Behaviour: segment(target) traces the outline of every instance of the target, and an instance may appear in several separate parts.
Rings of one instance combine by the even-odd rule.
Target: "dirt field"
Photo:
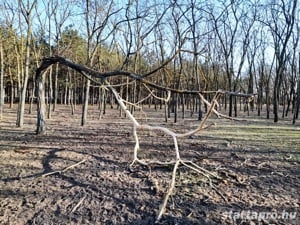
[[[14,225],[33,224],[43,225],[84,224],[126,225],[133,224],[149,225],[154,223],[155,217],[171,179],[172,167],[164,166],[147,167],[136,165],[133,171],[127,169],[133,158],[134,143],[131,123],[127,118],[119,117],[118,109],[109,109],[100,121],[96,107],[90,108],[88,123],[85,127],[80,127],[80,106],[76,109],[76,114],[72,116],[69,108],[60,105],[57,110],[47,122],[47,135],[35,136],[35,115],[26,115],[24,128],[15,128],[16,113],[14,109],[5,108],[4,117],[0,124],[0,224]],[[247,121],[231,121],[212,118],[209,122],[216,122],[215,126],[189,138],[178,140],[182,159],[191,160],[206,169],[219,175],[222,179],[213,179],[213,189],[205,177],[181,166],[177,175],[176,187],[168,203],[166,212],[159,224],[299,224],[300,218],[300,125],[294,125],[288,120],[275,125],[271,120],[267,121],[262,118],[246,117]],[[141,142],[140,158],[166,161],[175,157],[174,147],[170,138],[159,133],[139,131]],[[162,112],[155,112],[153,108],[144,107],[147,116],[139,111],[136,115],[142,123],[165,125]],[[167,126],[172,129],[182,132],[197,126],[196,116],[174,124],[170,121]],[[44,177],[43,175],[56,171],[61,171]]]

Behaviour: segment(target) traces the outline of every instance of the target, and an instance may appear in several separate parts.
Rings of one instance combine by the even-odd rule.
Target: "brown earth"
[[[18,225],[29,224],[113,224],[117,225],[130,224],[153,224],[158,210],[171,179],[172,167],[164,166],[147,167],[135,165],[133,171],[128,168],[133,156],[134,141],[132,135],[132,126],[128,118],[120,117],[118,109],[109,109],[100,121],[96,107],[90,108],[88,123],[85,127],[80,127],[80,106],[72,116],[68,107],[59,106],[57,110],[47,122],[47,134],[39,136],[35,135],[35,115],[26,114],[25,124],[22,129],[15,127],[15,109],[5,108],[4,117],[0,124],[0,224]],[[212,180],[214,189],[210,186],[205,177],[181,166],[178,172],[175,190],[168,203],[166,211],[159,224],[300,224],[299,200],[300,176],[300,130],[299,125],[292,126],[290,120],[276,126],[284,128],[278,137],[286,131],[294,135],[288,145],[268,142],[268,135],[261,133],[250,136],[246,133],[247,141],[237,139],[245,134],[248,126],[254,126],[254,131],[261,123],[275,130],[271,121],[249,118],[247,122],[236,122],[213,119],[209,120],[221,125],[188,138],[178,140],[182,159],[191,160],[206,169],[219,175],[222,180]],[[171,138],[159,133],[140,131],[141,147],[139,158],[166,161],[175,157],[174,148]],[[162,111],[155,112],[153,108],[146,107],[147,117],[142,113],[135,114],[140,122],[167,126],[177,131],[186,131],[197,125],[197,119],[189,117],[174,124],[170,121],[167,125],[164,123]],[[61,171],[47,176],[42,175],[54,171]],[[64,171],[61,170],[73,165],[75,166]],[[232,136],[228,136],[228,129]]]

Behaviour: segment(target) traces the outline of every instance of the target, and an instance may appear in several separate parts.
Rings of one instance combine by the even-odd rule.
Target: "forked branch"
[[[219,90],[210,92],[202,92],[198,90],[179,90],[161,86],[144,79],[164,67],[162,66],[157,68],[146,74],[142,75],[124,71],[114,71],[101,73],[86,67],[75,63],[62,57],[57,56],[43,59],[41,66],[36,70],[36,78],[37,114],[37,134],[45,132],[45,99],[43,79],[43,71],[53,64],[58,63],[62,64],[75,70],[88,79],[89,79],[96,83],[103,85],[112,92],[121,108],[132,123],[133,127],[133,136],[135,141],[135,145],[133,155],[133,160],[130,166],[134,166],[134,163],[139,163],[145,165],[153,164],[168,165],[174,165],[170,184],[156,218],[157,223],[160,220],[166,208],[168,200],[172,193],[176,183],[176,175],[179,165],[182,165],[206,177],[211,187],[214,189],[212,182],[212,178],[217,179],[221,179],[218,175],[203,168],[190,161],[181,160],[180,151],[178,145],[178,138],[190,136],[195,134],[207,128],[206,124],[208,119],[213,113],[218,116],[227,117],[221,114],[215,109],[218,103],[217,102],[221,95],[232,95],[249,98],[253,98],[253,95]],[[199,95],[201,99],[208,107],[208,111],[203,119],[195,129],[184,133],[177,133],[163,126],[154,126],[147,124],[140,124],[131,112],[127,108],[125,102],[113,86],[105,79],[112,76],[126,76],[138,81],[152,88],[168,92],[167,99],[159,99],[167,102],[170,98],[170,93],[193,94]],[[160,131],[172,137],[174,145],[174,159],[168,162],[156,161],[146,161],[138,158],[139,142],[138,130]],[[212,101],[208,102],[203,95],[206,93],[215,93],[214,97]],[[60,173],[70,168],[68,167],[62,171],[56,171],[43,175],[45,176],[56,173]],[[152,96],[156,97],[150,89],[148,87],[148,90]],[[72,166],[73,167],[85,161],[82,161]],[[78,206],[82,203],[80,202]]]

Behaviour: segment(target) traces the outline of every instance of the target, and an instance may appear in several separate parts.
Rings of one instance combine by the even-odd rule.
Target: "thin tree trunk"
[[[71,109],[71,113],[73,116],[75,112],[74,99],[74,89],[72,88],[68,89],[70,90],[70,103]]]
[[[11,87],[10,92],[10,108],[12,108],[14,103],[14,99],[15,93],[14,83],[11,70],[11,69],[10,65],[8,69],[9,70],[9,74]]]
[[[56,109],[58,97],[58,75],[59,69],[59,65],[57,62],[55,70],[54,83],[54,94],[53,99],[54,97],[53,109],[53,113]]]
[[[84,126],[86,124],[87,116],[88,109],[89,97],[90,81],[89,79],[86,79],[85,88],[84,99],[82,112],[81,125],[82,126]]]
[[[4,55],[3,46],[3,42],[1,39],[0,46],[0,65],[1,69],[0,74],[0,121],[2,120],[3,116],[4,100],[4,93],[5,95],[4,88]]]
[[[297,118],[298,120],[300,105],[300,79],[298,79],[297,92],[296,97],[297,95],[297,97],[294,108],[293,123],[294,125],[296,121]],[[300,52],[299,55],[299,65],[298,70],[299,68],[299,75],[300,73]]]
[[[36,82],[37,94],[36,92],[37,98],[37,128],[36,132],[37,134],[41,134],[45,133],[46,129],[46,122],[45,118],[46,108],[45,100],[44,81],[44,75],[39,73],[37,70]]]
[[[105,113],[105,89],[101,87],[99,87],[99,119],[102,119],[102,115],[106,114]]]
[[[168,102],[165,102],[165,111],[164,109],[165,115],[165,121],[167,124],[168,120],[168,116],[169,108],[168,110],[169,106],[168,108],[169,104]]]
[[[26,94],[28,81],[29,75],[30,57],[30,35],[31,31],[29,28],[28,35],[26,42],[26,52],[25,63],[24,78],[21,90],[20,102],[18,112],[18,118],[17,125],[18,127],[22,127],[24,123],[24,115],[26,99]]]
[[[273,106],[274,122],[278,122],[279,108],[280,91],[281,83],[282,72],[280,68],[278,70],[277,68],[276,75],[274,84],[273,97]]]
[[[37,2],[37,0],[35,0],[31,5],[30,7],[28,4],[28,10],[24,8],[24,13],[26,10],[26,15],[25,13],[23,14],[25,18],[27,25],[26,41],[25,50],[25,67],[23,81],[21,89],[20,98],[20,104],[19,104],[17,121],[16,123],[17,127],[22,127],[24,123],[24,115],[26,98],[27,86],[29,77],[30,57],[30,51],[31,51],[30,47],[32,31],[31,17],[31,13],[34,7],[34,6]],[[23,5],[20,7],[24,7],[24,3],[20,4]]]
[[[182,108],[182,119],[186,118],[185,117],[185,97],[183,93],[182,96],[182,100],[181,104]]]
[[[202,107],[202,102],[200,98],[199,99],[199,103],[198,116],[198,120],[202,120],[203,115],[202,112],[201,105]]]
[[[297,118],[298,120],[300,105],[300,79],[298,80],[297,91],[297,96],[296,103],[294,108],[293,123],[294,125],[296,121]],[[300,61],[300,59],[298,60]],[[298,63],[300,64],[300,62]],[[300,68],[299,69],[300,71]]]
[[[178,107],[178,95],[176,92],[174,95],[174,103],[173,101],[174,107],[174,123],[177,123],[177,119]]]
[[[53,89],[52,84],[53,86],[52,81],[52,73],[53,69],[52,69],[53,67],[51,66],[49,71],[48,82],[48,103],[47,114],[47,118],[50,119],[51,117],[51,107],[53,99]]]
[[[287,105],[285,115],[287,117],[290,110],[290,108],[292,101],[294,94],[295,96],[294,89],[294,85],[291,83],[290,91],[288,96],[287,99]]]
[[[284,89],[282,92],[282,107],[283,105],[282,110],[282,118],[284,118],[286,107],[286,93]]]
[[[33,113],[32,112],[33,106],[34,95],[35,97],[34,93],[35,87],[35,83],[33,83],[33,86],[31,90],[29,91],[31,92],[29,102],[30,100],[29,105],[29,114]]]
[[[64,95],[64,101],[63,101],[66,106],[67,104],[67,100],[68,90],[69,82],[69,78],[70,77],[66,76],[65,84]],[[70,72],[69,70],[68,73]]]

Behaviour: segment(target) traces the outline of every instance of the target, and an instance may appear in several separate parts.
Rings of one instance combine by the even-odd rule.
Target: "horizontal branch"
[[[172,57],[161,65],[160,66],[145,74],[138,74],[126,71],[120,70],[116,70],[105,72],[99,72],[82,65],[74,63],[70,60],[60,56],[54,56],[52,57],[44,58],[40,66],[37,70],[37,74],[41,73],[50,66],[54,64],[59,63],[75,70],[87,78],[94,82],[99,84],[103,82],[106,78],[116,76],[126,76],[149,86],[156,89],[164,91],[168,91],[173,93],[186,94],[199,95],[197,94],[221,93],[226,95],[230,95],[242,97],[251,98],[255,95],[252,94],[246,94],[238,92],[233,92],[220,90],[214,91],[205,91],[195,90],[177,89],[171,88],[159,85],[145,79],[145,78],[161,69],[168,64],[173,57]],[[100,82],[91,78],[96,78],[101,80]]]

